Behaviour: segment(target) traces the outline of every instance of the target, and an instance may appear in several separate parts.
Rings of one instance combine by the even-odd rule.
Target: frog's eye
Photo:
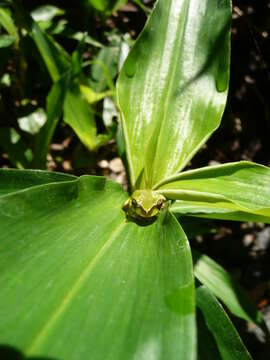
[[[157,203],[156,207],[160,210],[162,208],[163,204],[163,200],[161,199],[160,198],[157,202]]]
[[[133,197],[132,202],[132,204],[135,208],[137,206],[137,202]]]

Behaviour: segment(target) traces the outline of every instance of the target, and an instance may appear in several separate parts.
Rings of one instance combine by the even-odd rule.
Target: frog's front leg
[[[122,209],[127,213],[129,209],[129,199],[127,199],[124,204],[123,203]]]

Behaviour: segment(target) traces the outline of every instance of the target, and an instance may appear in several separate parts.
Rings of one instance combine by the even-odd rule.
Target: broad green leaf
[[[29,33],[33,39],[39,51],[54,82],[58,80],[62,74],[68,70],[70,66],[70,60],[69,56],[61,46],[57,43],[39,27],[38,23],[24,10],[24,8],[18,0],[14,0],[13,3],[17,16],[21,21],[23,25]]]
[[[26,170],[4,169],[0,169],[0,195],[6,195],[10,193],[19,191],[31,187],[49,183],[54,183],[59,182],[70,181],[76,179],[74,176],[61,173],[53,172],[49,172],[38,170]]]
[[[176,220],[169,214],[148,226],[140,226],[126,220],[122,206],[127,196],[120,186],[100,177],[83,176],[77,180],[39,186],[0,198],[0,288],[0,343],[16,347],[27,355],[61,359],[141,359],[192,360],[196,358],[195,309],[191,254],[186,237]]]
[[[79,85],[77,82],[73,82],[66,92],[64,103],[64,121],[70,125],[82,142],[90,151],[95,150],[98,144],[97,139],[97,131],[93,112],[89,105],[81,94]]]
[[[255,323],[259,326],[266,332],[268,331],[262,316],[244,290],[221,266],[209,257],[194,250],[193,249],[194,273],[196,278],[218,297],[228,308],[233,314],[247,321]]]
[[[3,48],[8,47],[12,45],[13,45],[16,40],[16,38],[14,36],[10,35],[0,35],[0,48]]]
[[[171,199],[192,201],[197,202],[208,202],[213,204],[213,213],[218,213],[217,208],[221,202],[221,212],[230,210],[233,212],[238,211],[242,213],[244,212],[256,215],[262,222],[266,218],[270,219],[270,168],[254,163],[244,161],[242,162],[230,163],[223,165],[212,166],[194,170],[187,171],[168,179],[168,183],[165,183],[159,187],[159,192]]]
[[[46,104],[47,120],[45,124],[41,129],[38,135],[35,148],[35,154],[34,163],[37,168],[46,168],[46,157],[50,143],[51,143],[54,132],[56,128],[57,124],[60,119],[63,109],[64,100],[67,86],[68,86],[70,79],[68,75],[66,75],[59,79],[52,87],[47,97]]]
[[[14,23],[9,11],[7,9],[1,8],[0,9],[0,24],[8,33],[10,35],[14,37],[16,43],[18,43],[19,39],[19,37],[16,25]]]
[[[189,161],[219,125],[226,101],[229,75],[229,62],[230,50],[229,43],[231,12],[231,0],[158,0],[150,18],[131,51],[121,71],[117,85],[117,92],[126,144],[132,187],[147,187],[151,188],[164,179],[179,172]]]
[[[250,360],[252,359],[250,355],[244,345],[237,331],[233,325],[231,321],[225,312],[220,304],[209,290],[205,286],[201,286],[196,289],[196,304],[202,313],[206,324],[215,339],[222,360]],[[204,345],[207,347],[207,344]]]
[[[184,215],[200,218],[216,219],[221,220],[245,221],[250,222],[257,222],[270,223],[270,216],[257,215],[252,213],[248,213],[243,211],[238,211],[238,206],[234,204],[226,202],[218,201],[213,203],[201,201],[178,200],[173,203],[170,209],[174,214],[179,216]]]
[[[20,129],[28,133],[33,134],[33,135],[38,133],[41,127],[45,124],[46,120],[46,114],[43,108],[38,108],[33,112],[29,114],[18,119],[18,122]]]

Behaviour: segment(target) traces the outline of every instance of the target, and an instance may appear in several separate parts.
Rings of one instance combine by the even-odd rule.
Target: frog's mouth
[[[158,210],[155,206],[148,210],[145,210],[141,207],[139,207],[140,212],[139,214],[137,213],[140,217],[145,218],[152,218],[157,216],[160,210],[159,209]],[[156,208],[157,210],[157,211],[154,215],[153,213]]]
[[[165,207],[165,203],[160,204],[160,206],[156,206],[156,205],[149,209],[145,209],[137,204],[136,208],[134,205],[133,209],[135,210],[136,209],[137,210],[135,214],[134,212],[134,216],[131,212],[130,217],[131,218],[136,222],[141,223],[139,224],[144,223],[149,224],[155,221],[163,208]]]
[[[140,209],[142,210],[141,213],[136,213],[136,216],[132,216],[131,214],[128,214],[127,217],[130,221],[134,222],[141,226],[145,226],[149,225],[153,223],[157,220],[159,212],[153,215],[152,210],[151,210],[147,212],[143,210],[145,209]]]

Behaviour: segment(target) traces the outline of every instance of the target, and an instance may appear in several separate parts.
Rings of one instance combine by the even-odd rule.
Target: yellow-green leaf
[[[189,161],[219,125],[226,101],[229,75],[231,4],[230,0],[158,0],[146,25],[129,54],[120,74],[117,85],[117,95],[122,117],[122,121],[127,151],[131,183],[133,188],[153,187],[162,180],[179,172]]]

